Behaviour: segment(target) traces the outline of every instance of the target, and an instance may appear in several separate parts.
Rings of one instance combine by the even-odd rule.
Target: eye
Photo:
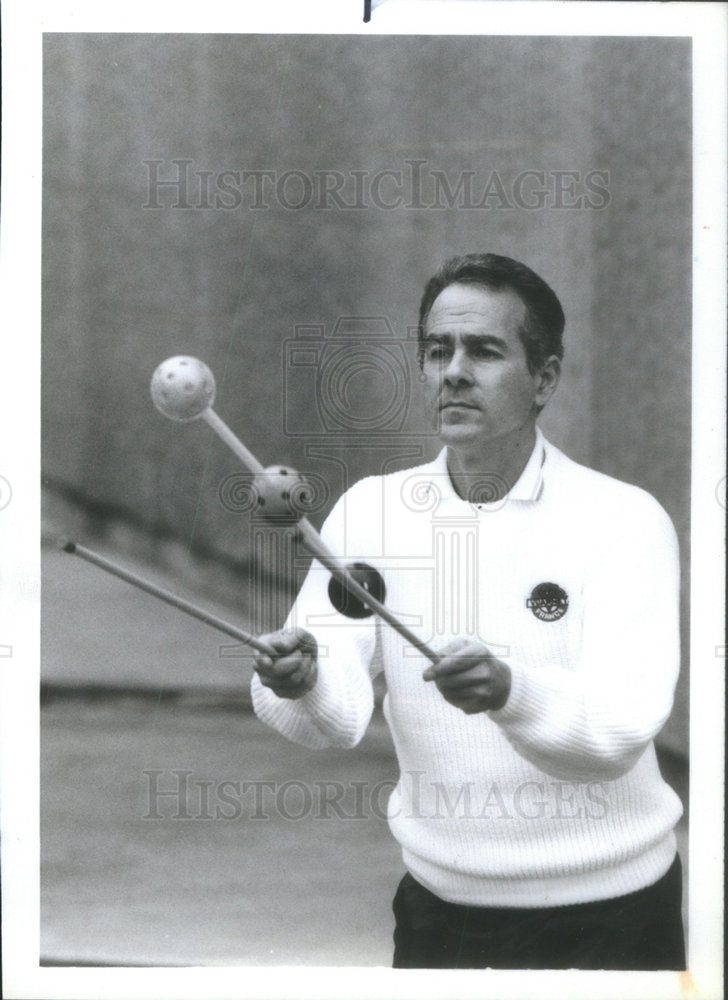
[[[473,352],[477,358],[490,360],[493,359],[499,359],[503,356],[501,352],[491,346],[485,345],[479,345]]]
[[[424,355],[426,360],[434,362],[439,362],[446,358],[448,353],[446,347],[442,342],[434,341],[430,341],[425,344]]]

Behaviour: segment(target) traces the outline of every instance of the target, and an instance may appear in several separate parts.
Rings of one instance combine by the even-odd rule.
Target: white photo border
[[[6,380],[2,392],[3,444],[0,471],[0,548],[2,568],[0,618],[0,688],[4,994],[13,998],[254,998],[393,998],[482,997],[485,992],[505,1000],[535,996],[540,999],[703,997],[717,1000],[722,993],[724,665],[724,509],[715,497],[725,485],[725,456],[726,28],[728,9],[724,3],[647,3],[456,0],[374,0],[370,24],[363,24],[363,0],[269,0],[262,5],[142,3],[136,0],[110,7],[85,0],[7,0],[3,5],[3,124],[0,295]],[[40,486],[39,475],[42,36],[44,32],[101,32],[431,34],[590,36],[680,36],[692,38],[694,67],[693,330],[700,332],[693,338],[691,783],[689,973],[498,972],[401,971],[385,969],[283,968],[39,968],[39,730]]]

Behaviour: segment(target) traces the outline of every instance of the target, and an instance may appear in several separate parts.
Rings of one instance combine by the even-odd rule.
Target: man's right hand
[[[317,644],[313,635],[301,628],[283,630],[259,637],[279,653],[275,658],[260,652],[254,653],[255,667],[262,684],[271,689],[279,698],[298,699],[314,687],[317,679]]]

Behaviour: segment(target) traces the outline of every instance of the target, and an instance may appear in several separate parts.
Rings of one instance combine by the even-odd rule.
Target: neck
[[[488,442],[486,446],[447,446],[447,467],[454,489],[461,498],[470,500],[474,485],[480,490],[486,488],[489,500],[495,501],[503,498],[510,490],[520,477],[532,453],[536,440],[535,423],[524,426],[500,438]]]

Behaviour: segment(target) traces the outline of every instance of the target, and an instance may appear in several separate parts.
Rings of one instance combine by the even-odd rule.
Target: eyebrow
[[[508,352],[508,346],[506,342],[496,336],[488,334],[462,334],[461,339],[466,348],[483,346],[487,345],[496,347],[504,353]],[[427,334],[423,339],[424,344],[437,343],[443,343],[452,344],[454,339],[452,334],[444,333],[442,334]]]

